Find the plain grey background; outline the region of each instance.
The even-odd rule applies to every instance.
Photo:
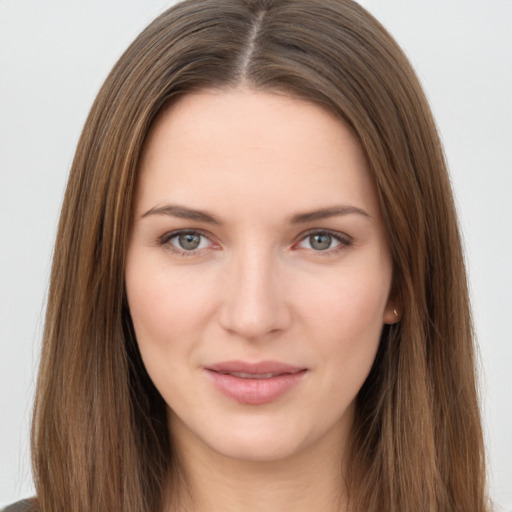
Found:
[[[140,30],[156,15],[174,2],[161,0],[0,0],[0,506],[32,493],[28,445],[30,412],[39,352],[51,253],[62,195],[78,136],[96,92],[117,58]],[[360,0],[396,37],[415,66],[429,98],[444,142],[460,214],[471,285],[475,324],[480,347],[482,400],[489,463],[491,496],[505,511],[512,511],[512,98],[512,1],[506,0]]]

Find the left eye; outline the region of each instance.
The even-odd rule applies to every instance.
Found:
[[[202,249],[208,247],[210,242],[205,236],[200,233],[196,232],[181,232],[169,238],[168,242],[177,249],[184,252],[197,250]]]
[[[339,238],[328,232],[317,232],[309,235],[304,238],[298,245],[302,248],[312,249],[316,251],[325,251],[333,248],[338,246],[342,243]]]

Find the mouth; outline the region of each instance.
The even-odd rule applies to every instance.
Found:
[[[262,405],[276,400],[287,393],[302,381],[308,369],[273,361],[265,361],[257,363],[252,363],[240,361],[228,361],[203,368],[216,389],[229,398],[239,403],[249,405]]]

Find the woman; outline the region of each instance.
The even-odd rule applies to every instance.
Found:
[[[341,1],[263,1],[187,1],[162,14],[132,44],[107,79],[93,107],[77,149],[63,207],[56,246],[33,428],[33,457],[38,510],[326,510],[486,510],[483,446],[475,387],[472,338],[465,275],[452,197],[441,148],[428,106],[408,62],[385,30],[356,3]]]

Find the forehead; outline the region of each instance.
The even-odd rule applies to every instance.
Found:
[[[140,165],[138,203],[150,207],[161,201],[198,201],[203,206],[222,207],[227,196],[232,201],[237,197],[243,207],[252,199],[264,204],[290,208],[299,201],[303,208],[316,207],[321,203],[351,202],[374,211],[377,207],[375,188],[361,145],[351,131],[337,116],[315,104],[283,94],[238,89],[226,91],[202,91],[184,96],[165,110],[153,126],[146,141]]]

